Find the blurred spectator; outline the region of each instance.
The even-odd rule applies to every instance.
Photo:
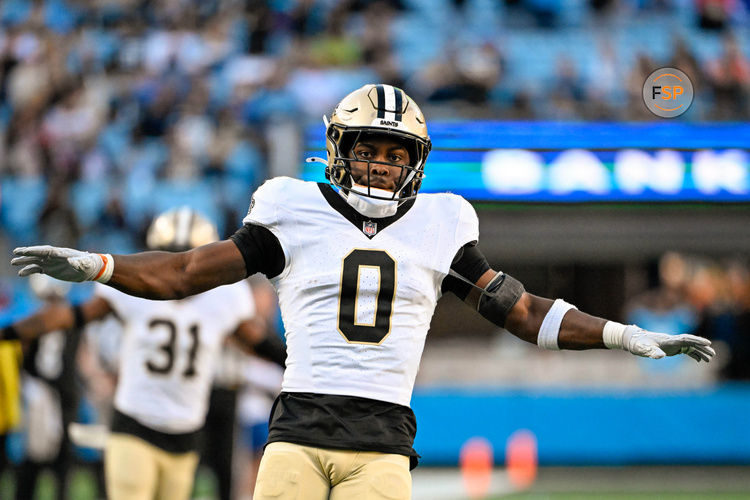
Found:
[[[560,0],[525,0],[526,5],[536,22],[537,26],[544,28],[553,28],[557,26],[559,17],[563,8],[562,1]]]
[[[557,72],[548,91],[551,96],[552,114],[554,119],[559,120],[570,120],[575,118],[580,115],[580,111],[584,105],[585,96],[585,89],[577,68],[574,62],[564,55],[557,60]]]
[[[708,82],[713,92],[714,102],[711,113],[716,119],[727,120],[741,120],[747,116],[750,109],[750,63],[741,51],[736,38],[732,35],[726,35],[723,39],[723,52],[721,56],[708,62],[707,67]]]
[[[601,16],[606,15],[610,13],[615,9],[616,1],[614,0],[589,0],[589,3],[592,10],[597,16]]]
[[[709,30],[720,30],[724,29],[728,22],[730,17],[730,13],[737,0],[696,0],[698,20],[698,23],[701,28]]]
[[[704,307],[700,325],[695,332],[699,335],[704,335],[713,340],[718,346],[720,357],[720,376],[727,380],[750,380],[750,272],[745,262],[732,262],[727,267],[703,271],[696,281],[696,294],[709,303]]]
[[[610,120],[615,116],[616,110],[622,107],[623,95],[621,84],[624,78],[622,69],[619,64],[615,48],[610,38],[602,37],[598,41],[599,62],[591,82],[585,89],[586,94],[584,104],[585,115],[587,119],[598,121]]]
[[[36,224],[39,229],[39,237],[47,241],[56,242],[63,246],[73,246],[78,240],[80,233],[75,213],[70,204],[69,190],[65,188],[63,177],[58,180],[51,181],[47,197]]]
[[[671,59],[667,66],[679,69],[685,73],[690,79],[697,92],[703,87],[703,74],[698,60],[694,53],[685,39],[681,37],[676,37],[673,42],[673,49]]]
[[[56,331],[45,337],[35,339],[25,346],[23,364],[24,375],[22,392],[26,410],[25,427],[25,454],[16,471],[16,487],[15,498],[19,500],[34,498],[41,472],[48,468],[53,472],[57,486],[57,499],[73,498],[68,492],[68,474],[73,462],[73,451],[68,430],[69,424],[75,421],[81,392],[77,373],[76,362],[82,330],[79,326],[66,331]],[[53,304],[63,302],[71,285],[46,276],[40,276],[31,281],[31,287],[38,298],[46,304]]]
[[[482,105],[488,101],[490,93],[501,81],[503,60],[499,51],[489,41],[480,45],[458,46],[452,47],[446,57],[435,61],[426,67],[422,73],[418,75],[415,84],[431,103],[438,103],[455,101],[477,105]]]
[[[398,13],[389,3],[381,0],[369,3],[364,9],[362,16],[362,31],[359,35],[363,50],[362,58],[364,63],[373,67],[378,75],[378,81],[399,87],[404,86],[404,77],[395,58],[393,43],[394,38],[393,23]]]
[[[661,256],[658,266],[659,286],[633,298],[626,307],[627,323],[637,324],[646,330],[661,331],[672,334],[688,333],[694,331],[698,322],[698,314],[686,298],[688,274],[688,263],[682,255],[672,252]]]
[[[638,121],[654,120],[656,117],[644,106],[643,99],[642,89],[647,77],[655,70],[660,67],[651,57],[644,53],[638,54],[636,63],[629,73],[626,79],[627,98],[626,111],[627,120]]]

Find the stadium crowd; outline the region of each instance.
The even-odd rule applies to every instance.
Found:
[[[747,2],[593,1],[588,4],[564,1],[446,2],[440,10],[425,1],[138,1],[8,0],[0,5],[0,174],[3,180],[2,223],[13,244],[44,240],[62,245],[111,248],[123,252],[134,250],[151,216],[184,199],[219,223],[221,232],[233,229],[252,189],[267,177],[295,173],[305,146],[302,127],[317,120],[346,92],[372,80],[400,85],[426,106],[430,118],[653,120],[640,101],[642,81],[654,67],[674,64],[692,77],[697,96],[688,120],[740,120],[749,118],[750,68],[747,31],[737,28],[748,20]],[[707,8],[716,22],[705,22]]]

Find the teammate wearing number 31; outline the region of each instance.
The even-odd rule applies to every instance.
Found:
[[[77,327],[113,313],[122,323],[124,332],[119,362],[118,379],[110,434],[106,441],[104,458],[107,497],[112,500],[183,500],[190,497],[200,444],[200,433],[205,421],[211,384],[224,340],[231,335],[251,351],[283,364],[284,348],[279,338],[274,345],[274,336],[266,336],[266,330],[256,315],[250,287],[244,282],[239,282],[177,301],[151,301],[130,296],[98,283],[93,298],[78,306],[55,303],[3,330],[3,336],[14,335],[25,341],[55,330]],[[147,233],[147,244],[150,249],[183,250],[218,240],[216,228],[206,218],[186,207],[163,213],[155,219]]]
[[[20,275],[42,272],[73,281],[97,279],[130,294],[157,299],[179,298],[240,280],[256,272],[263,272],[276,287],[285,325],[288,355],[282,391],[272,410],[269,439],[257,479],[255,499],[409,499],[411,494],[410,468],[416,465],[417,454],[412,448],[417,426],[409,403],[427,331],[438,298],[447,291],[456,294],[486,318],[523,339],[547,349],[612,348],[654,358],[682,354],[707,362],[714,354],[709,341],[695,336],[654,333],[593,317],[559,299],[554,301],[529,294],[515,278],[490,268],[478,247],[478,221],[472,206],[459,196],[448,194],[418,194],[431,144],[423,115],[417,105],[402,90],[386,85],[366,85],[341,100],[326,125],[327,159],[308,159],[324,163],[328,185],[277,177],[268,181],[255,192],[243,226],[228,240],[176,254],[152,252],[116,257],[45,246],[16,249],[13,264],[23,266]]]

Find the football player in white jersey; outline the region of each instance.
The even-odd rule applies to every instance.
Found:
[[[420,108],[400,89],[386,85],[366,85],[342,99],[326,124],[327,160],[323,160],[329,185],[284,178],[270,179],[254,193],[244,224],[230,239],[178,254],[152,252],[115,257],[47,246],[15,249],[20,276],[41,272],[72,281],[97,280],[130,294],[159,299],[180,298],[239,280],[258,271],[264,273],[276,287],[285,326],[288,356],[282,391],[272,410],[268,443],[260,466],[255,499],[409,499],[411,494],[410,470],[418,457],[412,446],[417,427],[409,402],[429,323],[439,296],[448,291],[460,296],[486,318],[523,339],[548,349],[621,348],[639,356],[658,357],[685,354],[707,362],[714,354],[708,340],[693,336],[656,333],[590,316],[563,301],[533,296],[513,277],[491,269],[478,248],[478,222],[473,207],[458,195],[418,193],[431,144]]]
[[[57,303],[10,327],[25,341],[47,332],[84,324],[112,314],[122,321],[124,331],[111,431],[105,447],[105,472],[108,498],[115,500],[189,499],[198,458],[199,441],[207,410],[210,389],[222,345],[228,336],[233,335],[244,345],[283,364],[284,351],[280,341],[276,347],[265,335],[262,323],[256,323],[253,297],[247,282],[240,281],[177,301],[153,301],[131,296],[98,283],[93,298],[79,306]],[[173,251],[185,250],[218,240],[216,229],[207,219],[187,207],[166,212],[155,219],[147,234],[148,248]]]

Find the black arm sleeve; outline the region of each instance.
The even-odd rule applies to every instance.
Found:
[[[451,269],[474,284],[490,267],[485,257],[476,245],[475,241],[462,247],[455,256],[451,265]],[[472,287],[469,284],[449,275],[444,278],[441,289],[443,293],[449,292],[453,293],[462,300],[465,299]]]
[[[246,224],[229,237],[236,245],[240,251],[246,264],[247,276],[260,272],[268,278],[272,278],[280,274],[285,266],[285,257],[279,240],[268,228],[254,224]]]

